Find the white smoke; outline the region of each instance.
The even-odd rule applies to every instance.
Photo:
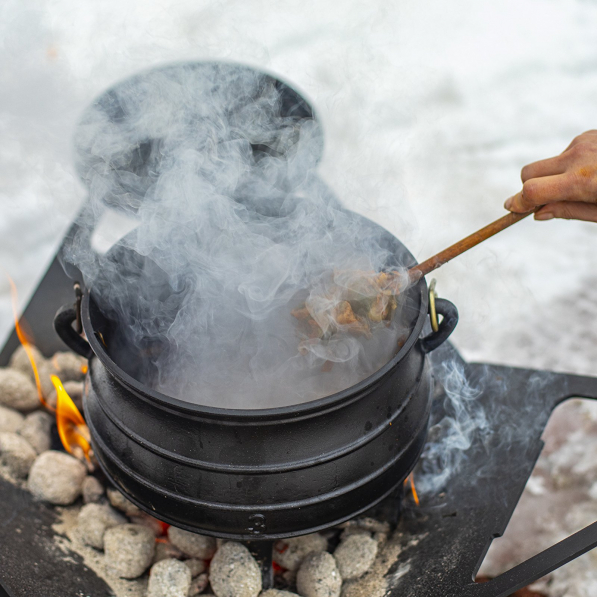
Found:
[[[433,420],[421,460],[418,465],[417,485],[422,493],[436,494],[447,488],[451,479],[457,476],[467,456],[467,452],[475,440],[488,438],[492,431],[484,408],[478,400],[483,390],[483,375],[474,383],[468,381],[463,363],[455,358],[449,358],[434,367],[434,375],[442,391],[443,402],[440,406],[441,418]]]
[[[180,65],[150,71],[117,86],[86,112],[77,137],[80,171],[90,190],[91,215],[66,253],[66,259],[79,267],[105,313],[118,322],[117,331],[108,341],[111,356],[128,372],[158,390],[193,403],[234,408],[260,408],[304,402],[335,393],[359,382],[387,363],[397,351],[403,322],[399,311],[390,326],[378,325],[369,338],[343,334],[327,342],[316,341],[299,353],[300,338],[291,311],[306,301],[315,302],[335,272],[373,271],[404,266],[386,231],[343,209],[315,172],[322,148],[322,131],[305,103],[276,80],[247,67],[225,64]],[[89,246],[90,230],[105,204],[119,206],[137,215],[138,227],[104,256],[96,254]],[[142,358],[133,358],[133,345]]]

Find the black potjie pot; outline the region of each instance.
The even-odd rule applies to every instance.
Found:
[[[110,353],[118,343],[118,327],[99,310],[92,289],[85,291],[80,309],[65,306],[56,316],[55,326],[62,339],[74,350],[89,359],[83,407],[96,457],[105,473],[131,501],[154,516],[179,527],[209,535],[245,540],[282,538],[309,533],[349,519],[375,505],[402,483],[414,466],[422,450],[428,427],[432,383],[426,353],[440,345],[453,331],[458,319],[456,308],[446,300],[437,300],[437,311],[444,316],[438,331],[422,338],[428,310],[428,291],[424,279],[408,290],[402,313],[404,328],[412,330],[406,342],[392,360],[373,375],[347,390],[306,404],[265,410],[229,410],[199,406],[161,394],[140,383],[129,363],[143,358],[138,349],[126,347],[125,356]],[[196,72],[236,87],[251,73],[256,77],[245,91],[250,96],[273,86],[279,94],[279,122],[272,123],[272,130],[280,130],[280,139],[267,146],[252,145],[256,161],[266,154],[279,155],[292,148],[303,125],[318,122],[312,106],[299,92],[274,76],[240,64],[199,62],[168,65],[137,75],[118,84],[100,96],[82,122],[92,121],[95,111],[100,110],[127,139],[134,135],[138,101],[143,101],[146,80],[158,75],[161,87],[175,86]],[[93,173],[109,164],[115,171],[121,188],[103,199],[107,204],[131,213],[153,183],[154,172],[159,171],[160,139],[131,141],[132,155],[110,155],[110,147],[98,146],[83,125],[77,140],[78,168],[85,185],[92,186]],[[387,268],[415,264],[413,257],[397,238],[373,223],[355,214],[374,234],[382,232],[389,256]],[[320,190],[338,210],[342,207],[322,183]],[[82,320],[83,338],[72,326],[75,319]],[[117,364],[126,361],[126,371]]]
[[[429,296],[424,278],[410,288],[403,313],[412,332],[393,359],[369,378],[337,394],[299,405],[263,410],[236,410],[205,407],[185,402],[154,391],[132,377],[116,364],[108,351],[113,324],[101,313],[90,291],[84,293],[80,312],[85,339],[71,326],[77,317],[76,307],[63,307],[56,316],[55,327],[62,339],[74,350],[89,359],[84,398],[84,410],[95,454],[106,475],[137,506],[163,521],[194,532],[233,539],[275,539],[314,532],[339,523],[362,513],[391,493],[409,475],[421,453],[427,433],[430,410],[432,382],[426,354],[447,339],[458,321],[457,309],[448,300],[436,299],[437,310],[443,317],[438,331],[421,338],[427,318]],[[387,238],[402,263],[414,263],[414,258],[396,238],[387,233]]]

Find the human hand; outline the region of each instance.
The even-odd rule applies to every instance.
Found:
[[[574,219],[597,222],[597,130],[590,130],[576,137],[561,155],[529,164],[522,169],[521,176],[523,183],[523,190],[507,200],[504,207],[512,212],[523,213],[539,208],[534,216],[536,220],[546,220],[554,218]]]

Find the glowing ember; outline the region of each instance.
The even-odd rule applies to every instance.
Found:
[[[43,395],[39,374],[31,348],[32,345],[21,327],[17,313],[18,297],[16,286],[13,280],[7,275],[11,288],[12,302],[12,306],[16,332],[19,340],[25,350],[33,370],[39,399],[42,405],[48,409],[53,411],[52,407],[48,405]]]
[[[81,414],[64,388],[61,381],[55,374],[50,377],[57,393],[56,421],[59,434],[62,443],[65,449],[76,457],[84,456],[91,465],[89,454],[91,449],[89,430]]]
[[[160,536],[156,537],[156,542],[160,543],[169,544],[170,542],[167,536],[168,529],[170,526],[169,524],[162,521],[154,518],[154,520],[159,524],[160,530]]]
[[[160,524],[161,532],[162,535],[166,535],[169,527],[170,527],[170,524],[164,522],[156,519],[159,524]]]

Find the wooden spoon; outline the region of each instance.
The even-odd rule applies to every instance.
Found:
[[[445,249],[434,256],[408,270],[408,274],[411,282],[415,282],[444,264],[499,232],[518,222],[532,214],[534,210],[526,213],[509,213],[497,220]]]

